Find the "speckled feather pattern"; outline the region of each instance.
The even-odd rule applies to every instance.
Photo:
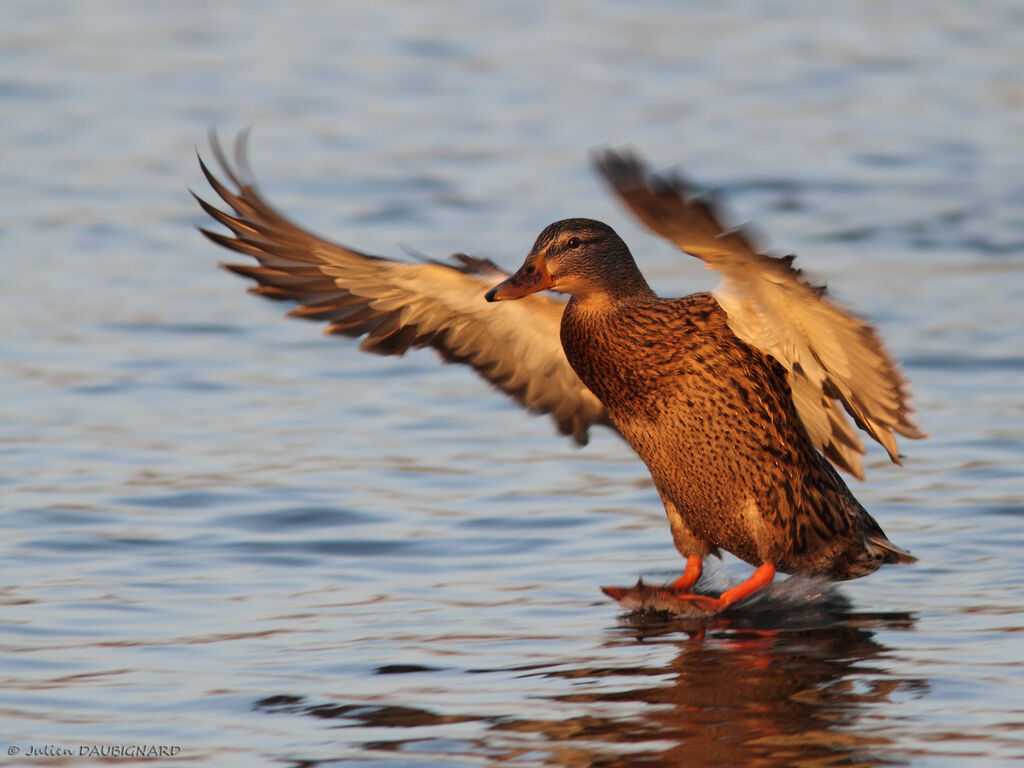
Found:
[[[268,298],[297,301],[290,315],[327,322],[326,332],[362,338],[361,350],[400,355],[411,347],[432,346],[448,361],[464,363],[531,410],[550,413],[562,431],[584,444],[591,424],[614,424],[646,463],[664,503],[677,549],[689,558],[725,549],[754,564],[842,579],[868,574],[886,562],[913,562],[913,558],[889,542],[825,458],[859,477],[862,447],[832,401],[838,399],[850,414],[896,457],[893,431],[912,437],[924,436],[911,422],[905,384],[869,326],[825,302],[823,291],[803,282],[790,262],[752,253],[747,239],[722,228],[712,209],[663,179],[644,180],[639,162],[607,152],[599,165],[616,191],[653,228],[723,271],[734,291],[660,300],[647,284],[624,243],[607,224],[588,219],[566,219],[550,225],[538,237],[522,268],[511,278],[488,262],[460,255],[453,263],[404,263],[365,254],[315,236],[278,213],[261,198],[250,178],[243,133],[236,142],[235,169],[212,136],[213,151],[233,191],[199,163],[211,186],[234,213],[225,212],[200,199],[200,206],[231,234],[202,230],[214,243],[256,259],[257,265],[229,264],[227,269],[258,282],[253,291]],[[766,311],[802,356],[782,353],[750,330]],[[567,305],[535,293],[546,287],[573,296]],[[818,362],[824,373],[814,380],[804,375],[808,358]],[[846,330],[842,344],[831,343],[831,333]]]
[[[739,340],[728,328],[725,314],[708,292],[675,299],[664,299],[646,293],[600,305],[571,299],[562,319],[561,336],[566,355],[580,378],[605,404],[621,433],[646,463],[668,511],[678,547],[685,556],[704,555],[720,547],[753,564],[774,562],[780,571],[825,575],[837,579],[855,578],[872,572],[885,563],[901,560],[900,553],[872,545],[869,538],[886,542],[880,527],[851,494],[844,482],[813,447],[795,410],[784,369],[770,357]]]

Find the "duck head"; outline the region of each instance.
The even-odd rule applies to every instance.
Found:
[[[583,298],[593,295],[618,295],[637,291],[650,293],[650,289],[639,272],[627,246],[611,227],[597,220],[575,218],[555,222],[542,231],[520,269],[513,275],[487,292],[486,299],[492,301],[518,299],[541,290],[549,289]]]

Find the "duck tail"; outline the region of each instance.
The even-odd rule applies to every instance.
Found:
[[[883,563],[892,564],[890,563],[912,564],[917,562],[917,558],[905,550],[895,545],[882,534],[873,534],[866,537],[867,549],[875,559]]]

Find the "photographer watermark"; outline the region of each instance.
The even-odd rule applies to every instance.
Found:
[[[11,744],[7,749],[7,756],[34,757],[72,757],[148,759],[174,757],[180,753],[182,748],[178,745],[131,744],[59,745],[48,744],[42,745],[37,744],[23,745]]]

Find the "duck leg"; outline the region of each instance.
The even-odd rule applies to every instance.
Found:
[[[687,557],[685,570],[681,576],[666,587],[669,589],[678,592],[689,592],[702,575],[703,557],[699,556],[691,556]]]
[[[770,563],[763,564],[744,582],[723,592],[718,598],[677,590],[674,586],[682,582],[684,587],[695,572],[694,583],[699,575],[698,566],[691,566],[691,558],[688,558],[687,567],[682,577],[668,587],[651,587],[639,582],[633,588],[602,587],[602,591],[629,609],[637,611],[664,611],[684,616],[713,615],[748,597],[764,587],[772,581],[776,572],[775,566]]]
[[[677,595],[677,599],[690,603],[695,606],[710,613],[719,613],[729,606],[743,600],[769,584],[773,579],[776,572],[775,566],[769,562],[758,567],[756,571],[744,582],[725,591],[717,598],[689,593]]]

